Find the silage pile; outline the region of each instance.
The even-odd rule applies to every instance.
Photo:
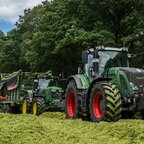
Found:
[[[42,115],[38,117],[39,116],[27,115],[22,115],[0,114],[0,144],[2,143],[13,144],[18,144],[27,143],[31,144],[35,143],[40,144],[92,144],[112,144],[110,143],[116,144],[114,143],[121,144],[144,143],[144,121],[140,120],[120,120],[119,122],[111,123],[103,122],[99,123],[95,123],[83,121],[81,119],[75,120],[67,120],[65,119],[65,115],[62,113],[56,113],[52,112],[54,113],[45,113]]]

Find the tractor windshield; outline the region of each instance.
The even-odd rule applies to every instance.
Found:
[[[110,68],[113,67],[127,67],[129,66],[128,62],[127,53],[114,51],[100,51],[98,52],[99,56],[99,74],[102,75]]]
[[[47,87],[48,87],[50,80],[51,79],[39,79],[39,88],[42,90],[46,88]]]

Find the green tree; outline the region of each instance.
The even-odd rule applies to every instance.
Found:
[[[141,53],[143,52],[144,42],[143,43],[144,35],[144,8],[144,1],[140,0],[90,0],[92,1],[84,0],[54,0],[52,1],[46,1],[32,9],[28,9],[24,11],[24,15],[19,17],[19,19],[16,23],[16,29],[12,30],[6,38],[0,31],[0,48],[1,46],[0,55],[0,64],[3,64],[3,71],[16,70],[21,68],[25,71],[44,71],[53,70],[54,74],[62,73],[66,77],[77,72],[77,68],[81,63],[81,51],[95,46],[100,45],[115,47],[129,47],[130,51],[131,52],[135,51]],[[140,57],[138,61],[140,65],[140,67],[144,67],[143,61],[144,61],[143,57]],[[136,63],[135,61],[130,64],[134,65]],[[10,70],[9,67],[13,67]],[[18,62],[15,64],[16,60]]]

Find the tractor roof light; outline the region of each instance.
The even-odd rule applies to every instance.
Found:
[[[94,48],[97,50],[105,50],[105,46],[101,45],[99,46]]]
[[[118,48],[108,47],[102,46],[98,46],[94,48],[90,48],[90,49],[86,51],[89,53],[91,53],[95,51],[95,50],[100,51],[98,50],[107,51],[119,51],[119,52],[123,51],[128,52],[128,48],[126,47]]]
[[[128,53],[128,48],[126,47],[122,47],[122,49],[121,47],[122,51],[127,51]]]

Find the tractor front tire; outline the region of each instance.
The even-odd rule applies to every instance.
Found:
[[[115,85],[109,82],[102,81],[104,82],[97,82],[97,83],[93,85],[90,95],[89,104],[89,113],[90,119],[94,122],[106,121],[110,122],[117,121],[121,118],[121,106],[122,102],[120,93],[119,92],[119,91]]]
[[[37,116],[43,113],[44,111],[45,113],[46,108],[46,104],[44,98],[40,97],[38,98],[34,98],[32,105],[32,113],[33,115],[37,115]]]
[[[31,107],[31,103],[30,99],[27,95],[25,96],[24,97],[22,103],[21,110],[22,115],[23,114],[30,113]]]
[[[69,81],[69,82],[67,86],[66,92],[65,96],[66,94],[65,105],[65,110],[66,118],[69,119],[74,119],[78,118],[78,112],[79,114],[78,107],[78,101],[77,92],[77,88],[74,80],[73,80]]]

